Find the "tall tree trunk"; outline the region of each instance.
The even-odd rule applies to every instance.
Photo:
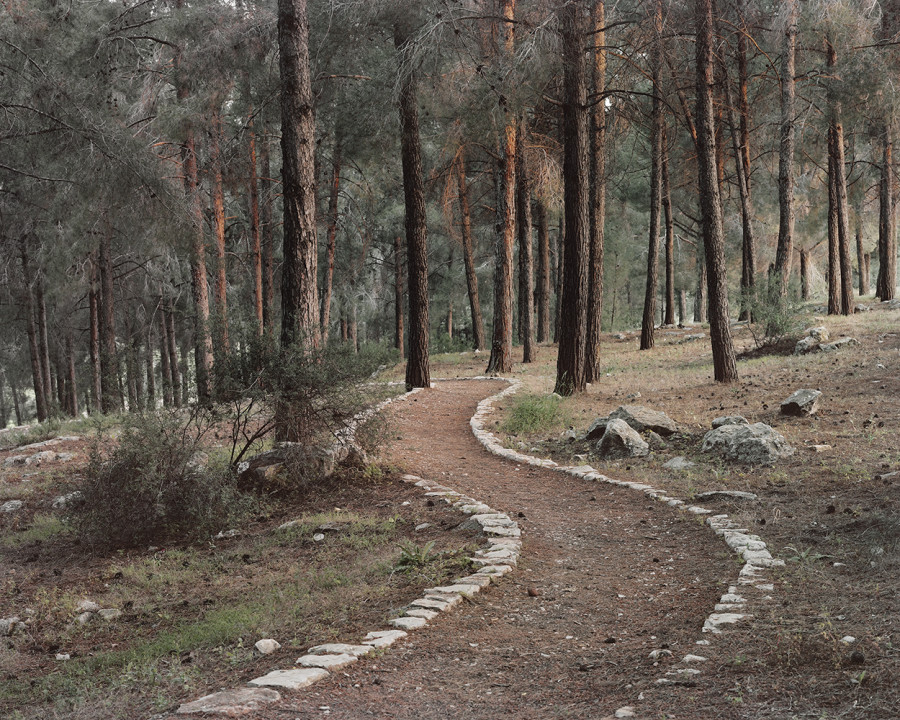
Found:
[[[703,324],[707,322],[707,316],[708,304],[706,292],[707,284],[707,270],[704,255],[704,249],[701,241],[697,248],[697,284],[695,294],[694,310],[693,314],[694,322]]]
[[[91,368],[91,413],[101,412],[102,386],[101,352],[100,333],[100,283],[98,263],[96,253],[92,253],[90,259],[89,314],[89,353]]]
[[[876,295],[882,301],[894,299],[896,284],[896,225],[893,190],[894,186],[892,162],[892,132],[889,123],[882,126],[882,161],[880,171],[879,200],[879,230],[878,245],[879,267],[876,284]]]
[[[556,270],[555,293],[554,325],[553,342],[559,343],[562,308],[563,282],[565,263],[565,230],[564,226],[565,220],[564,215],[561,215],[557,234],[555,266]]]
[[[549,231],[546,208],[542,199],[538,198],[535,201],[535,221],[538,243],[537,317],[537,343],[545,343],[551,341],[550,322],[551,276]]]
[[[161,303],[159,307],[160,323],[160,333],[159,338],[160,352],[161,372],[163,395],[163,406],[166,408],[172,407],[174,403],[173,398],[173,387],[171,370],[168,338],[167,315],[164,307]]]
[[[517,197],[516,202],[519,260],[519,337],[523,347],[523,363],[530,363],[535,361],[534,328],[534,279],[532,235],[531,190],[525,149],[526,129],[524,121],[520,121],[517,135],[516,158]]]
[[[0,429],[6,428],[9,424],[10,410],[11,410],[7,402],[5,390],[6,380],[5,371],[0,368]]]
[[[424,197],[424,185],[417,101],[417,79],[413,67],[403,67],[403,58],[409,49],[409,33],[397,22],[394,26],[394,42],[400,58],[402,75],[399,99],[402,165],[404,191],[407,256],[409,312],[409,355],[407,363],[405,380],[407,389],[430,386],[429,346],[429,315],[426,213]]]
[[[128,406],[129,412],[135,412],[139,410],[139,395],[137,385],[137,377],[136,359],[134,353],[133,339],[134,337],[134,324],[132,311],[126,305],[125,316],[125,363],[126,383]]]
[[[187,404],[188,400],[188,395],[182,392],[182,382],[176,343],[174,308],[169,303],[166,313],[166,331],[173,400],[174,407],[181,407],[182,403]]]
[[[665,315],[663,319],[663,325],[675,325],[675,248],[674,241],[675,237],[669,172],[668,151],[664,138],[662,153],[662,204],[665,226],[665,274],[666,278],[665,293]]]
[[[102,409],[105,414],[121,410],[123,401],[119,386],[119,375],[120,371],[116,343],[114,285],[111,255],[111,229],[107,220],[105,231],[100,236],[99,262],[101,299],[101,389]]]
[[[495,182],[497,189],[497,215],[494,242],[494,302],[491,353],[486,372],[490,374],[509,373],[512,369],[512,267],[515,236],[515,193],[516,171],[515,163],[516,129],[515,119],[510,116],[510,109],[504,106],[503,110],[507,114],[496,170]],[[505,58],[510,61],[514,52],[514,26],[515,0],[500,0],[500,15],[503,19],[502,32]]]
[[[733,382],[737,380],[736,359],[730,330],[726,268],[724,253],[725,240],[720,192],[716,169],[715,126],[713,100],[714,71],[713,54],[714,21],[713,16],[713,0],[696,0],[697,23],[696,50],[697,82],[697,106],[696,117],[698,137],[697,150],[702,231],[707,270],[707,284],[710,302],[709,321],[715,380],[719,382]]]
[[[683,326],[687,324],[687,294],[685,289],[681,288],[678,292],[679,314],[679,325]]]
[[[461,153],[458,162],[457,171],[458,194],[461,222],[461,234],[468,295],[473,332],[473,348],[482,351],[485,347],[485,332],[479,297],[478,280],[475,268],[474,249],[474,241],[472,231],[464,157]]]
[[[229,336],[227,304],[226,223],[224,201],[224,186],[220,144],[222,137],[221,110],[217,102],[211,114],[212,119],[210,151],[213,174],[212,194],[215,235],[216,262],[215,267],[214,300],[216,308],[216,327],[218,339],[218,349],[227,353],[229,348]]]
[[[602,94],[606,91],[607,50],[605,46],[605,0],[593,0],[591,21],[593,32],[592,43],[594,47],[592,69],[593,93],[596,98],[591,115],[591,188],[589,228],[590,236],[588,278],[586,361],[586,382],[593,383],[599,379],[601,372],[600,368],[603,295],[603,266],[605,235],[606,175],[606,104]]]
[[[394,261],[395,281],[394,285],[395,295],[395,301],[394,305],[395,313],[395,334],[394,347],[398,349],[400,358],[404,359],[404,305],[403,298],[404,290],[402,257],[403,243],[402,237],[398,234],[395,238],[394,243]]]
[[[65,337],[66,382],[66,389],[67,395],[66,400],[67,410],[72,417],[77,417],[78,413],[78,401],[75,364],[74,345],[71,330],[67,330]]]
[[[23,423],[23,420],[21,408],[21,403],[19,395],[19,391],[17,383],[11,379],[10,384],[13,399],[15,418],[16,416],[16,425],[20,427]]]
[[[654,36],[651,63],[652,86],[653,90],[651,114],[650,142],[651,150],[649,239],[648,248],[646,282],[640,345],[641,350],[653,349],[655,340],[654,331],[656,311],[656,297],[658,284],[659,230],[661,199],[661,187],[664,122],[662,112],[661,89],[661,71],[663,50],[662,41],[662,0],[656,0],[654,4],[653,27]]]
[[[281,145],[283,158],[282,177],[282,194],[284,207],[282,289],[282,319],[281,346],[287,348],[299,342],[308,347],[318,347],[320,340],[317,283],[316,198],[315,171],[315,135],[313,99],[309,63],[307,0],[278,0],[278,37],[281,86],[280,92],[282,125]]]
[[[779,190],[779,229],[773,281],[775,285],[776,297],[787,297],[793,253],[794,211],[794,178],[795,118],[795,56],[798,27],[798,0],[784,0],[786,18],[780,71],[781,103],[779,166],[778,182]]]
[[[48,400],[45,389],[41,358],[37,337],[38,333],[35,321],[35,312],[32,285],[33,279],[30,266],[27,248],[24,239],[20,244],[20,256],[22,267],[24,286],[23,298],[26,329],[28,339],[35,401],[38,422],[42,422],[48,418]]]
[[[582,10],[579,3],[565,3],[560,10],[564,69],[563,82],[563,110],[564,152],[563,163],[565,230],[565,259],[559,346],[555,392],[565,396],[584,391],[586,386],[587,293],[589,262],[589,150],[586,69],[582,47],[584,40]]]
[[[38,269],[35,285],[35,303],[38,338],[38,344],[40,355],[45,398],[49,399],[47,405],[48,414],[52,414],[52,408],[54,401],[55,393],[53,393],[50,355],[49,336],[47,320],[46,303],[44,294],[43,271]]]
[[[272,182],[271,177],[270,146],[268,137],[263,136],[260,152],[263,176],[261,186],[262,191],[260,215],[261,227],[263,322],[263,326],[266,332],[274,333],[274,294],[273,257],[274,231]]]
[[[829,131],[829,154],[832,161],[830,165],[834,184],[837,215],[837,242],[838,256],[836,265],[840,272],[839,290],[840,312],[845,315],[853,314],[853,295],[852,266],[850,246],[849,216],[845,170],[844,135],[842,121],[842,108],[836,89],[829,93],[831,119]],[[830,39],[826,39],[827,62],[833,76],[837,60],[836,50]],[[832,83],[841,79],[833,77]]]
[[[263,263],[260,218],[259,182],[257,166],[256,136],[252,110],[247,124],[249,163],[250,174],[248,179],[251,251],[253,260],[254,300],[255,317],[257,322],[259,335],[264,333],[264,312]]]
[[[156,389],[154,365],[153,336],[152,338],[153,327],[152,322],[148,321],[146,326],[145,345],[146,381],[146,407],[151,411],[156,409]]]
[[[742,304],[739,319],[752,320],[750,307],[753,290],[755,286],[755,260],[756,254],[752,220],[750,141],[750,110],[748,94],[748,62],[747,39],[750,34],[747,24],[745,11],[747,0],[740,0],[738,7],[739,21],[738,44],[738,97],[739,125],[736,133],[732,114],[732,141],[735,145],[735,161],[741,201],[742,229],[742,271],[741,280]],[[727,104],[730,109],[732,104],[729,98]]]
[[[810,298],[809,278],[809,250],[802,248],[800,250],[800,264],[801,286],[801,299],[805,301]]]
[[[859,292],[860,296],[867,296],[870,292],[870,280],[867,269],[867,255],[864,249],[863,244],[862,219],[861,212],[857,209],[855,220],[855,234],[857,257],[859,280]]]
[[[325,276],[322,296],[321,317],[323,341],[327,343],[330,323],[330,312],[335,258],[337,227],[338,229],[341,158],[341,141],[336,128],[334,154],[332,161],[332,179],[329,200]]]
[[[827,280],[828,294],[827,309],[829,315],[840,314],[841,302],[839,287],[840,273],[838,253],[839,220],[834,149],[833,125],[828,131],[828,177],[827,181],[828,199],[827,233],[828,243],[828,265]]]

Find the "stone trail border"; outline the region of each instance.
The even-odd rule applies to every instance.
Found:
[[[275,669],[241,687],[210,694],[179,706],[176,715],[221,713],[230,716],[248,714],[282,698],[276,687],[295,692],[330,676],[331,672],[356,662],[378,649],[386,649],[428,623],[514,570],[522,549],[521,528],[508,515],[439,483],[406,474],[402,479],[423,489],[426,496],[448,503],[470,517],[466,522],[479,526],[488,539],[487,547],[475,552],[472,561],[480,568],[472,574],[458,578],[448,585],[426,589],[421,597],[411,601],[401,615],[388,621],[390,628],[370,631],[356,644],[330,643],[310,647],[291,669]],[[514,379],[480,376],[469,380],[508,381],[509,387],[479,402],[470,422],[473,434],[487,451],[511,461],[561,472],[590,481],[606,483],[641,492],[649,497],[681,511],[705,517],[705,522],[744,562],[735,584],[730,586],[706,619],[701,629],[702,638],[697,640],[698,654],[689,653],[655,682],[659,685],[692,684],[707,658],[699,653],[712,642],[710,638],[727,631],[729,627],[754,620],[748,608],[773,600],[774,585],[765,574],[770,568],[784,566],[784,561],[772,557],[763,541],[722,514],[715,515],[707,508],[687,503],[649,485],[610,478],[589,465],[565,466],[504,447],[485,427],[485,419],[495,412],[494,403],[520,390],[521,382]],[[611,717],[637,717],[633,707],[618,708]],[[422,390],[418,388],[380,404],[377,411],[396,400],[403,400]]]

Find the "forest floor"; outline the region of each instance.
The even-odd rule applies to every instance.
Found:
[[[745,490],[758,499],[702,502],[758,535],[786,566],[771,570],[772,600],[754,599],[753,620],[698,646],[704,619],[737,579],[741,562],[698,517],[653,501],[641,493],[506,461],[482,450],[467,425],[478,401],[506,386],[500,382],[445,382],[392,406],[391,442],[382,462],[450,486],[512,515],[523,529],[523,553],[515,572],[371,661],[365,660],[303,691],[292,693],[248,718],[604,717],[627,705],[641,718],[896,718],[900,706],[898,632],[900,617],[900,478],[900,405],[900,312],[876,310],[849,318],[808,318],[807,325],[827,325],[833,339],[847,333],[861,343],[835,352],[797,356],[757,351],[746,328],[737,328],[740,381],[724,387],[712,382],[708,340],[691,340],[701,329],[660,329],[654,351],[637,351],[638,334],[604,338],[605,378],[580,396],[562,401],[534,433],[510,432],[520,408],[552,391],[556,351],[541,346],[537,363],[513,369],[525,387],[503,401],[489,428],[511,448],[574,465],[589,463],[609,477],[645,483],[685,501],[706,490]],[[323,490],[320,505],[291,507],[208,549],[171,548],[100,559],[66,543],[48,511],[3,518],[2,618],[32,604],[42,608],[41,622],[0,650],[0,712],[25,717],[134,717],[167,710],[220,687],[234,687],[274,667],[289,667],[301,647],[328,640],[356,641],[361,630],[377,626],[442,572],[453,573],[452,562],[396,583],[397,543],[433,540],[447,550],[463,549],[476,539],[454,528],[459,520],[384,474],[376,480],[359,471]],[[197,648],[165,652],[155,662],[107,663],[111,648],[209,623],[208,599],[223,611],[286,575],[320,578],[309,593],[323,601],[301,621],[270,609],[264,623],[245,620],[243,638],[189,639]],[[605,463],[585,444],[560,439],[567,426],[581,431],[622,404],[639,404],[668,413],[683,431],[643,459]],[[747,468],[698,452],[713,417],[734,413],[776,427],[797,451],[770,468]],[[368,539],[344,544],[329,536],[327,553],[310,538],[318,518],[292,541],[246,545],[289,518],[336,508],[371,518],[354,532]],[[72,627],[73,603],[87,595],[101,603],[123,581],[141,598],[114,624],[84,628]],[[66,488],[69,469],[39,480],[4,473],[0,503],[19,496],[39,508]],[[463,378],[483,373],[487,357],[464,353],[437,359],[434,377]],[[780,416],[778,403],[800,387],[822,390],[821,409],[809,418]],[[688,653],[706,656],[698,676],[672,686],[655,683]],[[251,643],[267,632],[287,646],[276,657],[254,657]],[[447,514],[423,537],[413,527],[438,512]],[[686,471],[671,471],[662,465],[677,455],[696,463]],[[166,570],[167,584],[154,585],[153,562]],[[297,592],[261,604],[279,607],[296,601]],[[100,670],[106,673],[94,694],[83,689]],[[74,665],[53,660],[59,650],[71,651]],[[401,535],[378,534],[390,519]],[[108,603],[123,608],[127,593],[118,592]],[[341,579],[326,576],[340,567]]]

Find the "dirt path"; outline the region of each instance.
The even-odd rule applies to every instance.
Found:
[[[509,513],[522,526],[524,546],[517,571],[481,592],[475,600],[439,617],[379,657],[368,658],[303,691],[291,693],[253,717],[263,720],[279,718],[488,718],[600,718],[625,705],[636,705],[641,717],[656,717],[664,709],[678,717],[729,717],[719,698],[704,696],[702,679],[696,687],[662,690],[654,682],[665,673],[665,665],[695,651],[703,621],[738,570],[725,545],[692,516],[671,509],[636,492],[585,481],[561,473],[522,466],[491,456],[476,441],[467,424],[479,400],[505,387],[501,382],[443,382],[392,407],[395,440],[384,459],[428,479],[433,479]],[[669,649],[675,657],[656,666],[648,656],[652,649]],[[715,647],[703,649],[713,671]],[[647,692],[646,702],[636,703],[640,692]]]

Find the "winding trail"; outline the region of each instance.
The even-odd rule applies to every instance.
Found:
[[[485,451],[473,436],[468,423],[480,400],[506,387],[505,382],[444,382],[390,406],[395,440],[383,453],[386,461],[488,503],[515,518],[523,531],[523,549],[517,570],[379,656],[365,659],[305,690],[284,693],[281,700],[248,717],[264,720],[279,718],[557,718],[601,718],[626,705],[635,705],[640,717],[658,717],[662,709],[684,718],[722,717],[719,703],[714,715],[706,715],[702,679],[695,688],[656,685],[669,663],[695,651],[703,622],[737,571],[727,548],[697,518],[654,501],[640,493],[504,460]],[[669,649],[674,657],[662,657],[657,667],[648,656],[653,649]]]

